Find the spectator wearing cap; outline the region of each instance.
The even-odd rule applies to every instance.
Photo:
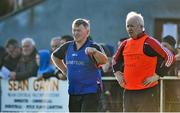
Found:
[[[165,47],[165,48],[169,50],[175,55],[176,54],[175,47],[176,41],[174,37],[170,35],[168,35],[163,38],[162,39],[161,45]],[[162,68],[159,68],[160,73],[159,71],[158,74],[163,75],[161,74],[168,76],[174,76],[175,74],[175,69],[174,71],[175,65],[174,63],[173,65],[169,67],[161,66],[160,67]],[[158,65],[163,65],[161,64],[165,62],[162,61],[164,60],[159,58],[158,61]]]
[[[178,81],[166,80],[168,81],[164,81],[165,91],[165,111],[168,112],[179,112],[180,110],[180,104],[178,104],[180,100],[180,98],[178,98],[180,94],[180,91],[178,86],[180,85]],[[174,55],[176,54],[175,47],[176,41],[174,37],[170,35],[168,35],[163,38],[161,43],[162,45],[163,46],[170,50]],[[161,66],[160,71],[159,75],[160,74],[162,74],[166,76],[176,76],[175,70],[176,66],[176,62],[177,63],[176,61],[173,65],[167,68],[168,67]],[[158,63],[162,64],[163,63],[161,59],[158,59]],[[175,102],[176,104],[174,107]]]
[[[176,41],[174,37],[170,35],[166,35],[168,36],[165,36],[162,40],[161,44],[165,47],[169,49],[175,54],[175,47]]]

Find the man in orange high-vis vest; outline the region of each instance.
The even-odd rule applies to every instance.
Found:
[[[157,61],[158,57],[163,58],[166,67],[170,66],[174,63],[175,59],[174,55],[167,49],[161,46],[159,42],[155,39],[149,36],[145,33],[144,22],[142,15],[135,12],[131,12],[127,14],[126,23],[126,29],[130,37],[130,38],[122,42],[117,51],[113,59],[113,67],[115,76],[121,87],[125,89],[123,97],[123,102],[124,106],[123,111],[126,112],[157,112],[159,111],[158,100],[158,83],[159,77],[156,73],[157,67],[158,69]]]

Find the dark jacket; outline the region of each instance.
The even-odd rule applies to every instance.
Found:
[[[22,55],[17,65],[17,67],[15,71],[16,73],[16,80],[24,80],[30,78],[28,77],[36,76],[37,74],[38,66],[36,62],[36,57],[37,51],[36,48],[30,56],[26,56]]]
[[[13,58],[9,55],[7,54],[4,58],[3,65],[9,69],[10,71],[14,71],[16,68],[17,64],[19,61],[21,56],[17,57],[18,58]]]
[[[0,47],[0,70],[2,66],[4,61],[3,61],[6,53],[4,48],[1,46]]]

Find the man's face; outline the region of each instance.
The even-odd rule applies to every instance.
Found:
[[[6,50],[9,55],[11,55],[14,50],[16,47],[17,46],[12,45],[8,45],[10,46],[6,47]]]
[[[23,46],[22,44],[22,54],[26,56],[27,56],[31,55],[34,49],[34,46],[29,42],[25,42]]]
[[[139,34],[143,32],[143,27],[139,24],[137,19],[135,18],[129,18],[131,19],[127,20],[126,27],[126,29],[128,33],[131,38],[137,38]]]
[[[18,47],[13,51],[12,56],[15,58],[19,57],[21,54],[21,49],[22,48]]]
[[[59,47],[61,45],[60,40],[52,40],[51,43],[51,51],[53,51]]]
[[[161,42],[162,45],[167,48],[171,50],[173,50],[173,48],[169,43],[165,42]]]
[[[18,58],[16,57],[20,56],[21,52],[21,48],[16,45],[9,45],[6,49],[7,53],[13,58]]]
[[[87,39],[89,32],[89,30],[82,25],[76,26],[77,25],[73,26],[72,31],[75,43],[76,42],[81,42]]]

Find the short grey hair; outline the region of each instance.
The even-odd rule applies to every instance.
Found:
[[[35,46],[35,41],[31,38],[28,37],[23,39],[22,38],[21,45],[24,45],[24,43],[29,42],[33,45],[31,46]]]
[[[89,20],[80,18],[76,19],[75,19],[72,24],[72,29],[74,26],[78,26],[82,25],[89,30],[90,30],[90,24]]]
[[[128,20],[132,18],[135,18],[136,19],[138,24],[140,24],[143,28],[144,31],[144,21],[143,16],[139,13],[132,11],[128,13],[126,19],[126,24]]]

